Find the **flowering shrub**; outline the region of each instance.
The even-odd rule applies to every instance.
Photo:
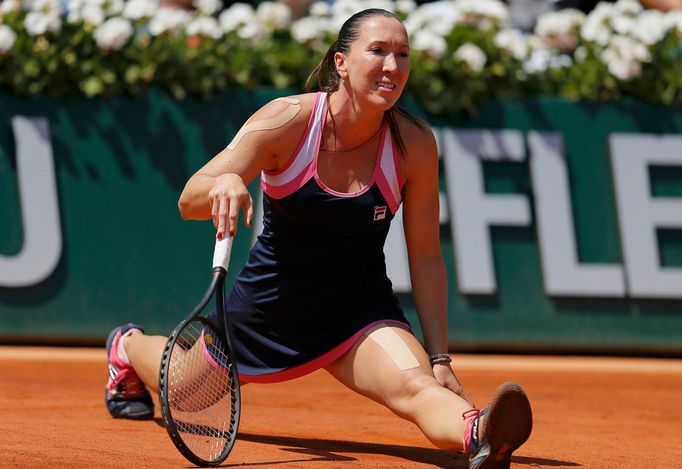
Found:
[[[3,0],[0,4],[0,85],[19,95],[62,94],[77,90],[87,96],[141,93],[151,83],[163,86],[179,99],[191,94],[208,97],[224,89],[264,87],[300,88],[346,19],[356,11],[373,6],[393,11],[403,18],[411,38],[412,73],[408,89],[430,113],[445,114],[470,109],[491,96],[517,97],[529,94],[556,94],[572,99],[607,100],[630,96],[665,105],[682,103],[682,12],[645,11],[637,0],[600,3],[588,16],[576,10],[553,12],[540,17],[532,35],[510,28],[507,6],[498,0],[449,0],[417,5],[411,0],[337,0],[332,6],[324,2],[314,3],[307,17],[292,21],[290,9],[281,3],[265,2],[256,7],[240,2],[222,11],[220,0],[195,0],[193,12],[160,8],[155,0]]]

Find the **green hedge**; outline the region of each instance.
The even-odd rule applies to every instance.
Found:
[[[411,0],[339,0],[331,7],[322,1],[314,4],[308,16],[292,21],[289,9],[280,3],[262,2],[255,8],[248,4],[235,4],[222,11],[218,0],[195,0],[196,10],[188,12],[158,8],[153,0],[4,0],[0,5],[0,85],[16,95],[47,94],[57,96],[77,92],[86,96],[139,94],[153,84],[164,87],[179,100],[190,94],[209,99],[225,89],[251,89],[259,87],[300,88],[347,17],[362,7],[378,6],[394,11],[405,21],[412,43],[412,71],[408,89],[431,114],[446,115],[471,110],[492,96],[511,98],[532,94],[552,94],[575,100],[614,100],[629,96],[657,104],[672,105],[682,103],[682,12],[662,13],[645,9],[635,0],[599,4],[588,16],[572,9],[541,16],[532,35],[510,28],[506,5],[496,0],[454,0],[417,5]]]

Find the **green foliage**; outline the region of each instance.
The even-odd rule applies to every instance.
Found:
[[[26,11],[9,11],[0,18],[0,25],[6,25],[17,34],[11,49],[0,55],[0,85],[19,95],[35,95],[44,93],[56,96],[77,92],[88,97],[143,93],[152,84],[162,86],[177,99],[192,95],[208,99],[227,89],[269,87],[280,89],[302,89],[309,74],[319,61],[333,38],[328,34],[307,44],[296,42],[289,28],[267,32],[255,40],[242,38],[233,30],[216,39],[208,35],[190,35],[182,31],[169,31],[156,35],[150,33],[145,22],[139,21],[133,24],[135,32],[120,49],[102,49],[95,39],[95,27],[84,21],[73,23],[64,21],[58,33],[30,35],[25,28]],[[679,105],[682,101],[682,42],[678,28],[671,28],[660,42],[646,47],[651,59],[638,64],[642,71],[629,79],[616,78],[601,55],[605,48],[577,37],[576,47],[564,52],[554,49],[545,49],[550,58],[542,67],[529,67],[530,53],[522,60],[513,57],[507,49],[495,45],[499,26],[482,28],[458,22],[444,39],[446,46],[445,53],[437,57],[425,50],[413,50],[411,76],[407,91],[415,96],[428,112],[437,115],[471,112],[481,103],[493,97],[515,98],[531,94],[554,94],[573,100],[612,100],[627,96],[665,105]],[[474,46],[485,55],[485,65],[479,69],[455,57],[456,51],[465,44]]]

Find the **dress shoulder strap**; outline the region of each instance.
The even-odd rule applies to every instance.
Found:
[[[391,211],[395,214],[401,204],[402,198],[401,193],[403,182],[399,168],[398,149],[395,143],[389,126],[388,125],[381,146],[379,157],[380,158],[378,172],[376,180],[377,184],[388,204]]]
[[[293,155],[284,167],[275,172],[265,171],[261,172],[261,186],[266,194],[274,198],[284,198],[299,189],[314,175],[315,169],[314,161],[319,150],[327,108],[326,92],[318,92],[316,96],[315,101],[308,125]]]

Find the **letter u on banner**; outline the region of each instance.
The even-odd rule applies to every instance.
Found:
[[[13,256],[0,256],[0,287],[18,288],[34,285],[46,279],[55,269],[61,256],[62,248],[62,239],[55,171],[48,122],[46,118],[41,118],[17,116],[11,119],[16,145],[16,164],[24,238],[22,248],[19,253]]]

